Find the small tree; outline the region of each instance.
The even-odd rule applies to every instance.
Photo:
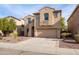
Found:
[[[65,28],[65,19],[62,17],[60,21],[61,27],[62,32]]]
[[[4,29],[3,28],[3,21],[4,20],[0,19],[0,30]]]
[[[14,19],[13,19],[4,18],[0,19],[0,30],[2,30],[2,31],[5,35],[10,33],[11,32],[16,29],[16,25],[14,21]]]
[[[11,31],[12,31],[16,29],[16,25],[13,19],[10,19],[8,26],[8,30]]]

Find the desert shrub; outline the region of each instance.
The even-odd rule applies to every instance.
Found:
[[[70,33],[61,33],[61,37],[64,38],[66,38],[70,36],[72,34]]]
[[[17,32],[13,32],[13,37],[16,38],[18,37],[18,33]]]
[[[78,44],[79,42],[79,34],[75,34],[74,37],[75,40]]]

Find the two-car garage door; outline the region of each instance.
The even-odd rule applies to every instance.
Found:
[[[37,36],[40,37],[44,37],[53,38],[51,37],[56,38],[57,36],[57,30],[55,29],[40,29],[38,30],[37,31]]]

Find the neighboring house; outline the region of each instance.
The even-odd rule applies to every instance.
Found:
[[[21,20],[12,16],[6,16],[8,17],[4,17],[10,19],[11,20],[12,18],[15,22],[17,27],[16,30],[13,31],[16,32],[14,31],[18,32],[19,37],[20,36],[24,36],[24,20]]]
[[[34,33],[35,37],[45,37],[49,38],[47,37],[52,38],[52,37],[55,38],[60,38],[60,24],[61,14],[61,10],[56,10],[53,8],[47,7],[45,7],[41,9],[40,8],[39,12],[35,13],[33,13],[35,17],[34,23],[35,21],[34,25],[35,31],[34,29],[35,33],[34,31],[35,35]]]
[[[79,33],[79,5],[78,5],[73,12],[67,21],[68,23],[68,29],[73,35]]]
[[[17,31],[19,36],[24,36],[24,24],[25,26],[24,20],[17,21],[16,19],[16,23],[17,27],[16,29]]]
[[[28,15],[29,16],[25,16],[23,19],[25,23],[25,27],[24,32],[25,30],[24,35],[30,37],[34,37],[34,19],[35,21],[34,16]]]

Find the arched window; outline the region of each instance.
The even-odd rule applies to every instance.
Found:
[[[49,14],[47,13],[44,14],[44,19],[47,20],[49,19]]]

